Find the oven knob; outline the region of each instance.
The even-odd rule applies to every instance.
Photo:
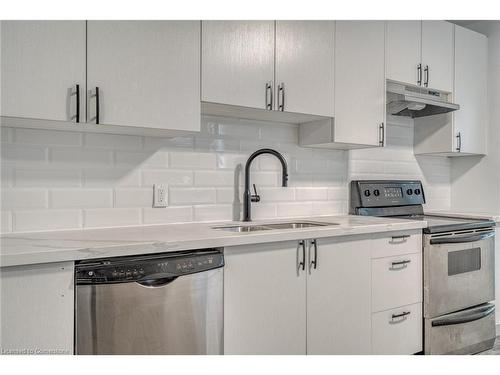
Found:
[[[367,189],[368,190],[364,190],[364,195],[367,197],[369,197],[371,194],[369,190]]]
[[[420,189],[416,188],[418,189],[414,189],[416,190],[414,191],[416,195],[419,195],[421,193]]]
[[[94,272],[92,271],[88,271],[88,276],[91,276],[91,278],[94,274]]]
[[[374,195],[378,197],[380,195],[380,191],[377,189],[374,190]]]
[[[413,194],[413,190],[411,189],[407,189],[406,193],[409,195],[412,195]]]

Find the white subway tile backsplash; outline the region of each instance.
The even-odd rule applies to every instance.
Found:
[[[194,206],[194,220],[202,222],[211,221],[224,221],[233,220],[233,206],[229,204],[220,204],[216,205],[198,205]]]
[[[166,170],[157,169],[153,170],[143,170],[142,175],[142,186],[152,186],[155,184],[167,184],[171,186],[184,186],[193,184],[193,172],[189,170]]]
[[[114,207],[151,207],[153,203],[153,189],[147,188],[116,188],[114,198]]]
[[[81,219],[81,210],[55,210],[49,209],[47,210],[40,210],[18,211],[13,211],[13,231],[18,232],[40,231],[47,230],[52,230],[75,229],[80,228],[82,224]]]
[[[83,149],[71,148],[54,148],[50,150],[50,162],[71,166],[73,168],[92,166],[101,166],[111,164],[112,160],[112,154],[111,150],[89,149]]]
[[[91,188],[100,187],[114,187],[118,186],[122,187],[139,187],[141,184],[141,179],[140,170],[117,168],[87,168],[83,170],[83,186]]]
[[[296,199],[300,201],[308,201],[327,200],[328,198],[328,189],[325,187],[310,187],[306,188],[296,188],[295,191]]]
[[[17,187],[78,187],[81,185],[81,171],[77,169],[58,169],[41,168],[37,169],[16,169],[14,173],[14,185]]]
[[[137,225],[141,224],[141,208],[104,208],[102,209],[87,209],[83,210],[84,216],[84,227],[109,227],[118,226]]]
[[[50,208],[96,208],[113,207],[113,195],[111,189],[86,189],[81,188],[77,189],[54,189],[50,190]]]
[[[44,189],[2,189],[1,194],[1,203],[2,209],[8,210],[11,209],[21,209],[44,208],[48,207],[47,191]]]
[[[347,212],[349,198],[348,182],[353,179],[376,179],[413,178],[423,180],[427,199],[427,209],[450,209],[450,161],[443,157],[415,156],[412,149],[413,137],[413,123],[411,119],[388,116],[387,147],[346,151],[304,148],[297,145],[297,126],[292,125],[206,116],[202,118],[202,129],[198,135],[172,138],[148,137],[2,128],[2,217],[2,232],[32,231],[95,227],[241,219],[245,163],[252,152],[267,147],[276,149],[285,155],[289,171],[288,187],[281,188],[281,165],[275,157],[263,154],[252,162],[251,184],[255,183],[262,202],[252,204],[253,219],[266,219],[318,215],[342,214]],[[152,185],[161,183],[167,185],[169,190],[169,208],[152,208]]]
[[[170,152],[170,167],[178,169],[215,169],[216,165],[216,155],[212,153],[205,153],[183,152]]]
[[[312,202],[292,202],[290,203],[281,203],[277,204],[277,217],[295,217],[312,216]]]
[[[15,129],[14,138],[15,143],[50,145],[75,146],[80,146],[82,143],[82,135],[75,132],[53,131],[47,130],[25,129],[18,128],[20,129]]]
[[[169,188],[169,199],[171,205],[185,205],[208,204],[216,202],[216,190],[213,188]]]
[[[235,181],[238,176],[235,177],[235,173],[232,171],[217,170],[215,171],[194,171],[194,181],[195,185],[200,186],[211,186],[215,187],[222,186],[234,186]]]
[[[191,205],[187,206],[180,206],[161,208],[143,208],[143,223],[146,224],[177,223],[190,222],[193,220],[192,207]]]
[[[138,136],[121,135],[105,134],[100,134],[86,133],[84,139],[84,146],[90,148],[116,149],[121,150],[127,150],[142,149],[142,138]]]

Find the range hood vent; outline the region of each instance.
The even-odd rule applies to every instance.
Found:
[[[398,116],[405,116],[415,118],[424,117],[451,112],[459,109],[460,105],[449,102],[449,93],[431,89],[401,84],[387,81],[387,105],[388,113]]]

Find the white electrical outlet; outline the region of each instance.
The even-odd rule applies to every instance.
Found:
[[[153,187],[153,206],[154,208],[158,208],[167,207],[168,205],[168,193],[167,186],[163,184],[154,184]]]

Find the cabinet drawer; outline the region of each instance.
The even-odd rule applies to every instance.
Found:
[[[372,314],[372,354],[378,354],[394,355],[403,354],[413,354],[422,351],[422,303],[417,303],[412,305],[404,306],[399,308]]]
[[[404,254],[417,253],[422,251],[422,235],[421,230],[415,230],[417,231],[394,232],[389,235],[386,234],[374,237],[372,244],[372,258],[377,258],[386,257]]]
[[[408,254],[392,257],[376,259],[372,259],[372,312],[377,312],[400,306],[407,305],[422,301],[422,256],[420,252],[415,254]]]

